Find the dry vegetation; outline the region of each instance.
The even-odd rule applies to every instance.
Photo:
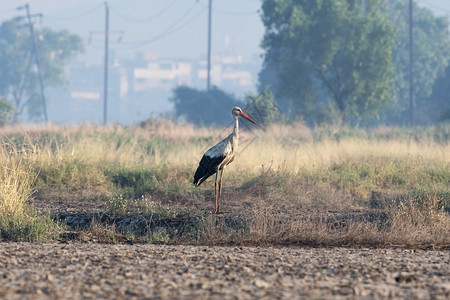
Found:
[[[32,240],[78,238],[114,242],[123,241],[212,244],[246,244],[350,246],[382,246],[450,248],[450,126],[409,129],[383,127],[367,130],[344,128],[319,128],[312,130],[300,124],[270,126],[264,131],[243,131],[241,138],[239,155],[224,173],[224,205],[230,213],[220,216],[210,215],[214,190],[212,179],[197,189],[191,183],[193,173],[203,152],[228,133],[221,129],[196,129],[190,124],[177,125],[167,120],[154,120],[132,127],[90,125],[63,127],[52,126],[2,128],[0,210],[0,238],[6,240]],[[69,215],[89,219],[88,226],[65,225]],[[57,213],[63,222],[53,222]]]

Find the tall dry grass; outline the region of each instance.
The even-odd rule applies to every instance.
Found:
[[[48,216],[38,214],[28,206],[28,201],[35,190],[34,185],[39,173],[36,164],[38,165],[39,155],[36,147],[30,144],[20,146],[10,143],[2,143],[0,146],[0,241],[6,240],[11,241],[25,241],[29,242],[34,241],[40,242],[54,240],[60,226],[56,223]]]
[[[263,130],[242,131],[238,153],[235,160],[225,171],[226,180],[233,185],[242,185],[258,176],[277,177],[286,183],[312,182],[318,185],[328,182],[339,189],[347,190],[367,198],[373,190],[394,188],[409,189],[424,185],[443,186],[448,183],[450,160],[450,145],[445,138],[446,130],[441,133],[436,129],[429,134],[427,130],[422,135],[406,130],[402,133],[389,128],[377,128],[371,131],[319,129],[312,130],[300,124],[287,125],[273,125]],[[107,175],[121,170],[172,169],[185,177],[178,178],[178,184],[184,185],[190,182],[189,174],[193,172],[204,152],[229,133],[231,129],[196,129],[191,125],[177,125],[165,119],[131,127],[112,126],[106,127],[91,125],[60,127],[55,126],[16,128],[2,128],[0,132],[19,148],[28,142],[40,150],[32,155],[39,172],[39,179],[54,187],[75,190],[79,187],[89,187],[110,190]]]
[[[321,170],[325,173],[340,168],[371,166],[372,169],[362,170],[383,184],[380,174],[392,172],[397,168],[411,176],[420,177],[427,165],[448,167],[450,163],[450,144],[441,138],[437,141],[427,137],[420,139],[406,131],[402,136],[397,131],[391,139],[385,129],[376,129],[363,134],[358,131],[352,135],[348,132],[337,138],[335,132],[321,133],[319,129],[313,131],[299,124],[270,126],[265,130],[242,131],[237,158],[227,169],[226,175],[237,178],[246,178],[257,175],[268,169],[281,171],[290,176],[295,176]],[[128,127],[114,126],[106,127],[91,125],[60,127],[55,126],[16,128],[2,128],[0,132],[19,148],[28,143],[39,147],[39,151],[34,154],[34,159],[43,171],[60,167],[68,172],[76,172],[72,175],[73,185],[80,184],[74,177],[88,176],[82,180],[88,184],[92,180],[94,185],[104,184],[105,179],[96,170],[111,166],[130,168],[142,168],[162,166],[194,170],[204,152],[229,133],[231,129],[219,130],[195,129],[190,125],[177,125],[165,120],[140,126]]]
[[[267,165],[271,163],[274,168],[287,167],[294,173],[303,167],[325,166],[351,159],[362,159],[376,157],[388,159],[412,159],[417,158],[445,163],[450,163],[450,145],[447,139],[442,138],[436,141],[431,137],[418,138],[405,130],[403,134],[381,127],[368,132],[355,130],[354,134],[347,133],[337,138],[335,132],[320,133],[321,128],[314,131],[300,124],[286,125],[275,124],[263,130],[241,131],[241,136],[238,154],[240,160],[234,169],[256,172],[262,164]],[[62,127],[50,126],[7,127],[0,130],[4,136],[27,136],[31,140],[49,146],[46,150],[60,156],[72,157],[89,162],[113,162],[121,164],[146,163],[157,164],[195,164],[204,151],[231,132],[231,128],[225,129],[210,129],[204,128],[196,129],[190,124],[178,125],[166,120],[150,123],[145,126],[130,126],[132,127],[86,125]]]
[[[33,192],[33,184],[37,176],[37,175],[33,170],[33,156],[34,154],[32,149],[18,149],[13,145],[0,145],[0,216],[11,215],[23,215],[25,211],[27,201]]]
[[[448,212],[442,210],[450,210],[450,146],[448,139],[450,129],[426,128],[415,131],[383,127],[367,130],[343,128],[320,128],[312,130],[299,123],[290,125],[271,125],[264,130],[247,130],[242,126],[238,155],[225,172],[225,202],[239,204],[244,202],[264,204],[267,209],[255,211],[247,229],[243,231],[235,231],[220,221],[212,220],[201,230],[202,240],[223,237],[244,243],[301,241],[313,244],[344,244],[362,239],[385,245],[400,241],[405,244],[431,237],[430,241],[445,241],[449,220]],[[119,199],[132,202],[144,195],[159,203],[175,207],[189,204],[196,207],[204,207],[214,188],[210,180],[197,189],[191,183],[193,174],[204,152],[230,132],[232,128],[222,129],[195,128],[188,124],[178,125],[166,120],[158,120],[130,127],[85,125],[64,127],[48,126],[7,127],[0,129],[4,142],[0,147],[1,171],[0,211],[23,211],[32,192],[36,190],[35,196],[44,201],[52,195],[66,195],[69,200],[89,201]],[[286,217],[278,217],[275,211],[303,207],[316,207],[335,210],[366,209],[376,200],[373,195],[379,193],[390,206],[388,217],[394,226],[380,228],[377,224],[356,222],[338,229],[329,224],[308,219],[297,219],[284,222]],[[422,208],[434,202],[430,209]]]

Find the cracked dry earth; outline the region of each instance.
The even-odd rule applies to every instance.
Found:
[[[91,299],[95,298],[122,299],[294,299],[352,298],[373,299],[450,299],[450,251],[434,251],[387,249],[306,248],[213,247],[177,245],[115,245],[71,243],[63,244],[0,243],[0,299]]]

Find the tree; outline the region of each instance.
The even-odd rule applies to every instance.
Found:
[[[23,113],[25,106],[29,115],[33,119],[39,119],[43,113],[37,74],[34,62],[35,58],[31,49],[31,38],[29,29],[25,27],[21,18],[16,18],[5,22],[0,25],[0,74],[0,94],[7,98],[11,98],[14,105],[16,114],[15,120]],[[77,54],[82,52],[83,48],[81,38],[76,35],[70,34],[67,30],[58,31],[54,31],[48,28],[43,28],[40,30],[35,30],[36,45],[40,63],[43,82],[44,87],[63,85],[65,82],[64,65]]]
[[[277,79],[274,89],[277,96],[286,99],[296,107],[297,113],[305,117],[309,116],[314,108],[330,102],[339,114],[339,118],[347,122],[353,119],[360,120],[364,118],[377,117],[381,108],[389,103],[394,79],[392,59],[392,50],[395,39],[393,27],[384,12],[385,0],[264,0],[262,7],[262,21],[266,28],[262,46],[265,51],[264,67],[260,78],[271,78],[275,72]],[[261,86],[266,85],[262,81]]]
[[[245,108],[246,112],[253,116],[260,124],[264,124],[281,122],[286,122],[286,117],[280,108],[274,100],[273,93],[268,88],[264,88],[260,93],[256,94],[247,94],[246,99],[247,104]]]
[[[435,82],[432,93],[427,102],[427,106],[423,108],[421,107],[428,119],[432,119],[434,122],[438,121],[450,121],[450,65],[448,65],[445,72],[445,75],[438,78]]]
[[[13,106],[9,103],[5,101],[5,99],[0,98],[0,126],[4,126],[4,125],[8,124],[14,111]]]
[[[435,116],[426,117],[430,107],[434,105],[431,96],[435,82],[440,76],[444,75],[445,70],[449,63],[450,55],[449,49],[450,45],[449,23],[447,17],[435,17],[430,9],[418,7],[414,2],[413,11],[413,58],[413,68],[414,72],[413,81],[413,97],[415,101],[415,117],[416,121],[425,121],[430,118],[436,120]],[[389,1],[387,13],[395,26],[397,41],[394,48],[393,56],[396,72],[397,88],[394,92],[394,102],[386,116],[392,122],[405,124],[407,119],[409,107],[409,37],[408,32],[409,28],[408,5],[408,1],[398,0]]]
[[[236,99],[231,95],[215,87],[208,91],[202,91],[184,86],[180,86],[173,90],[173,97],[169,100],[174,103],[176,116],[186,118],[186,120],[199,126],[207,126],[214,125],[227,126],[231,121],[231,109],[235,106],[242,105],[242,102]]]

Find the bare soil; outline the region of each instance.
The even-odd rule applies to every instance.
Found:
[[[82,196],[74,197],[69,194],[58,197],[45,195],[31,200],[29,204],[40,212],[49,214],[59,221],[67,225],[69,229],[75,230],[69,235],[62,237],[63,241],[74,240],[88,241],[89,237],[79,235],[85,233],[78,230],[88,230],[93,223],[100,224],[107,227],[113,225],[115,232],[125,232],[132,226],[135,230],[135,235],[144,234],[150,230],[161,230],[170,235],[173,231],[181,234],[186,229],[198,222],[200,217],[211,217],[214,206],[213,200],[209,201],[182,199],[176,203],[170,203],[158,202],[162,205],[169,207],[175,216],[160,219],[149,213],[131,212],[119,215],[111,215],[107,213],[107,204],[100,200],[89,200]],[[377,209],[353,209],[344,206],[339,208],[303,206],[285,201],[280,201],[275,204],[265,201],[255,201],[251,198],[245,199],[230,193],[230,197],[223,201],[222,208],[225,213],[215,216],[219,219],[224,219],[227,226],[239,230],[244,230],[248,223],[258,214],[264,211],[277,219],[287,223],[297,220],[305,220],[312,222],[324,223],[334,227],[344,228],[355,222],[370,223],[385,226],[387,221],[385,211]],[[422,249],[429,249],[431,245],[421,245]],[[204,199],[213,199],[214,194],[212,194]],[[305,246],[318,246],[314,244],[301,244]],[[364,246],[374,246],[368,244]]]
[[[302,248],[207,247],[201,246],[131,245],[82,244],[77,243],[54,244],[0,243],[0,298],[5,299],[145,299],[294,299],[353,298],[378,299],[450,299],[450,251],[435,251],[388,249]]]
[[[46,244],[22,243],[0,243],[0,299],[9,299],[222,299],[322,299],[326,298],[341,299],[450,299],[450,251],[395,249],[286,247],[225,247],[213,246],[126,244],[113,244],[91,243],[93,239],[68,236],[62,243]],[[55,215],[72,226],[87,226],[94,217],[103,222],[112,221],[103,214],[105,205],[100,202],[82,202],[55,199],[51,201],[36,200],[31,204],[38,209]],[[364,218],[372,222],[382,221],[382,216],[373,211],[349,212],[327,210],[323,212],[323,216],[342,225],[352,218]],[[236,220],[251,204],[231,202],[225,207]],[[292,212],[297,216],[309,214],[307,209],[280,207],[279,211]],[[117,223],[130,221],[134,216],[126,216],[112,220]],[[211,206],[211,203],[198,203],[192,209]],[[176,217],[168,222],[178,222]]]

